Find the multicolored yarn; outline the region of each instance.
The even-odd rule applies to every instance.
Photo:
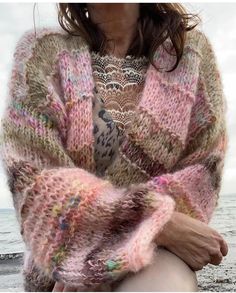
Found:
[[[85,42],[80,37],[70,36],[61,30],[41,29],[36,39],[33,31],[26,32],[18,42],[14,56],[14,63],[11,77],[8,104],[2,121],[1,154],[26,248],[28,252],[24,262],[25,290],[30,291],[50,291],[55,281],[60,281],[72,286],[76,286],[79,291],[92,290],[103,284],[110,284],[125,277],[128,272],[137,272],[151,263],[156,245],[154,241],[175,210],[185,213],[204,222],[208,223],[216,206],[220,190],[224,159],[228,141],[225,119],[226,106],[221,80],[212,46],[204,34],[196,29],[188,33],[183,56],[177,68],[172,72],[164,72],[175,63],[175,58],[167,53],[162,46],[158,48],[155,55],[155,64],[163,71],[158,71],[150,64],[147,71],[144,87],[133,117],[113,163],[107,168],[103,179],[95,175],[93,123],[92,102],[95,94],[90,52]],[[170,41],[166,40],[166,46],[170,46]]]

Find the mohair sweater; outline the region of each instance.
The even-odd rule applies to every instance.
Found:
[[[8,104],[2,120],[1,139],[1,156],[8,177],[8,181],[20,226],[22,236],[28,252],[25,256],[24,266],[25,274],[25,291],[50,291],[55,281],[61,281],[68,285],[77,287],[79,291],[94,290],[102,284],[111,284],[123,278],[130,272],[137,272],[151,263],[156,245],[154,241],[175,210],[189,215],[204,222],[208,223],[216,206],[221,186],[221,180],[228,140],[225,121],[226,105],[221,79],[212,46],[206,36],[196,29],[187,33],[183,56],[177,68],[172,72],[165,72],[175,64],[175,58],[166,52],[161,45],[157,50],[155,56],[155,64],[163,69],[158,71],[150,64],[148,68],[141,98],[137,105],[132,121],[126,129],[124,139],[117,144],[117,153],[112,163],[107,167],[104,176],[97,176],[94,157],[95,147],[93,104],[96,99],[97,91],[92,72],[90,51],[85,41],[79,37],[71,36],[59,29],[48,28],[39,30],[36,37],[33,30],[27,31],[20,39],[16,47],[11,78],[9,84]],[[165,46],[170,49],[170,41],[166,39]]]

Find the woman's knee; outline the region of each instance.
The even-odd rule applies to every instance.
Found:
[[[163,248],[158,248],[157,253],[152,264],[154,272],[158,273],[159,277],[158,279],[159,283],[163,282],[163,291],[184,291],[182,292],[190,291],[195,292],[193,291],[198,291],[197,279],[196,274],[184,261],[177,256],[171,252]],[[166,282],[163,281],[166,280]]]
[[[148,266],[142,270],[137,273],[131,274],[126,278],[116,287],[114,291],[130,291],[128,292],[136,291],[140,292],[147,291],[184,291],[182,292],[191,291],[198,291],[196,273],[190,269],[188,265],[185,263],[178,257],[172,253],[162,248],[158,248],[152,263]]]

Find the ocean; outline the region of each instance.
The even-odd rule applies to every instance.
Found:
[[[224,237],[228,244],[229,248],[228,254],[219,266],[207,265],[201,271],[197,273],[198,277],[200,291],[213,291],[218,292],[231,291],[236,291],[236,280],[235,276],[236,266],[236,194],[220,195],[219,204],[209,225],[214,228]],[[0,291],[4,290],[9,291],[22,291],[22,278],[20,274],[20,270],[22,262],[20,255],[24,250],[24,244],[21,237],[19,225],[13,209],[0,209]]]
[[[15,215],[15,209],[0,209],[0,292],[3,291],[14,292],[23,291],[23,278],[21,273],[21,269],[23,265],[23,258],[24,244],[21,237],[20,232],[19,224]]]
[[[8,254],[22,252],[24,251],[24,245],[20,232],[19,224],[15,215],[15,210],[13,209],[0,209],[0,254]]]

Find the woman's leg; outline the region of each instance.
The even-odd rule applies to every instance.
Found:
[[[177,256],[169,251],[163,248],[158,248],[153,263],[137,273],[133,273],[128,276],[117,285],[113,288],[113,292],[122,291],[131,292],[135,291],[139,292],[150,291],[148,292],[157,291],[184,291],[182,292],[191,291],[198,291],[197,280],[195,272],[191,270],[189,266]]]

